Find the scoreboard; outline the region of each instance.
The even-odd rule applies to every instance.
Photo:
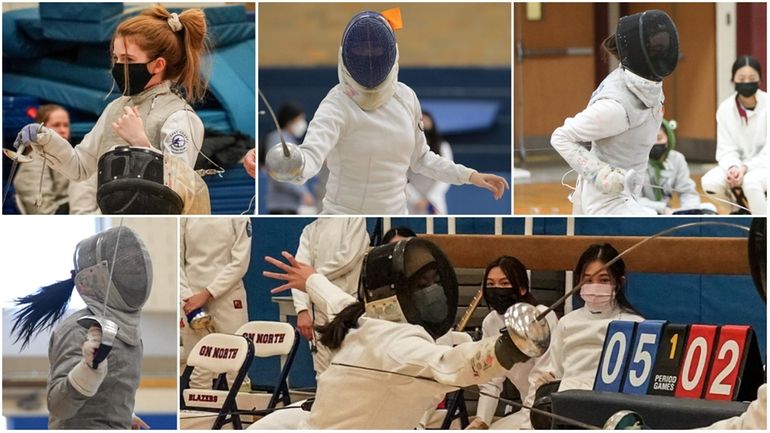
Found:
[[[719,326],[698,324],[686,325],[669,323],[665,321],[648,320],[643,322],[613,321],[608,328],[594,384],[594,391],[621,392],[625,394],[674,396],[680,398],[689,398],[715,400],[755,400],[758,386],[763,382],[763,370],[756,336],[750,326],[734,325]]]

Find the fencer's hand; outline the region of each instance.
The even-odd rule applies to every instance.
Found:
[[[484,430],[489,429],[489,426],[483,421],[479,418],[478,417],[474,419],[470,422],[470,424],[464,429],[469,430]]]
[[[309,341],[313,341],[313,321],[308,311],[304,310],[299,312],[297,316],[297,328],[300,334]]]
[[[210,292],[206,289],[205,289],[189,297],[183,299],[184,304],[183,307],[183,311],[187,314],[206,305],[212,296]]]
[[[594,186],[605,194],[616,195],[621,193],[624,189],[626,182],[626,174],[624,170],[612,167],[609,165],[605,165],[600,169],[598,170],[597,175],[594,181]]]
[[[243,159],[243,164],[244,168],[250,177],[255,178],[256,176],[256,153],[255,149],[250,149],[245,155]]]
[[[134,430],[150,429],[150,426],[139,417],[135,414],[132,414],[132,420],[131,429]]]
[[[37,142],[37,134],[41,127],[41,124],[35,123],[31,123],[24,126],[19,132],[13,144],[14,148],[18,150],[21,145],[28,147],[30,143]]]
[[[550,372],[547,372],[542,375],[536,379],[532,386],[536,389],[548,383],[552,382],[556,380],[556,378],[554,374]]]
[[[279,273],[264,271],[263,276],[274,279],[286,281],[286,283],[271,290],[272,295],[278,293],[292,289],[297,289],[302,291],[306,290],[305,285],[308,278],[315,273],[315,269],[311,266],[297,261],[290,253],[283,251],[282,256],[288,261],[288,265],[272,257],[266,256],[265,260],[286,273]]]
[[[152,146],[145,132],[143,121],[140,116],[138,108],[136,106],[132,107],[124,107],[124,113],[117,121],[112,123],[112,126],[121,138],[131,146],[138,147],[144,147],[151,148]]]
[[[508,182],[503,178],[494,174],[473,172],[468,180],[475,186],[489,190],[493,193],[495,200],[501,199],[506,189],[510,189]]]
[[[742,185],[742,180],[747,170],[747,166],[743,165],[739,166],[733,166],[729,168],[727,172],[726,179],[728,183],[731,187],[737,187]]]
[[[84,361],[89,367],[93,368],[93,362],[96,350],[98,349],[101,344],[102,336],[102,330],[97,326],[92,326],[87,330],[86,339],[81,346],[82,353]]]

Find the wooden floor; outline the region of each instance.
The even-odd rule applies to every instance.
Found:
[[[564,215],[571,214],[572,210],[572,204],[567,198],[571,190],[557,182],[552,183],[518,183],[514,185],[514,215],[555,215],[560,214]],[[729,206],[706,198],[701,196],[701,202],[710,201],[715,205],[719,214],[729,214]],[[700,180],[701,176],[692,176],[700,193]],[[673,207],[678,207],[678,196],[673,199]]]

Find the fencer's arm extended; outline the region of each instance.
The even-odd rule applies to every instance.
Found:
[[[740,123],[742,121],[739,117],[737,124],[733,121],[736,116],[734,112],[735,108],[734,105],[723,108],[721,104],[716,114],[717,128],[716,159],[720,167],[726,171],[735,166],[740,166],[742,162],[739,145],[736,141],[736,139],[732,133],[732,128],[739,127],[743,127]]]
[[[249,268],[251,252],[250,220],[247,218],[234,218],[230,220],[235,236],[235,241],[230,252],[231,258],[230,262],[222,268],[214,279],[206,288],[214,298],[218,298],[239,285]]]
[[[430,151],[424,131],[416,125],[422,125],[420,120],[422,111],[418,98],[413,94],[414,113],[416,115],[414,132],[415,138],[415,146],[410,159],[410,167],[414,173],[418,173],[439,181],[456,185],[461,185],[470,183],[470,176],[477,171],[456,163],[451,159],[442,157]]]
[[[433,379],[440,383],[448,386],[446,393],[456,386],[463,387],[487,382],[502,375],[517,362],[527,361],[527,357],[519,352],[517,358],[506,352],[507,348],[501,350],[501,337],[493,337],[474,342],[465,343],[452,347],[438,345],[432,340],[426,339],[426,333],[416,331],[412,334],[404,337],[398,343],[383,349],[386,355],[399,367],[395,371]]]
[[[323,264],[314,264],[316,266],[316,271],[324,275],[330,280],[334,280],[350,272],[356,267],[360,267],[364,256],[366,254],[369,243],[369,237],[366,228],[366,223],[364,217],[349,217],[345,218],[335,219],[339,223],[338,228],[343,231],[342,235],[345,239],[334,254],[332,258]]]
[[[49,165],[69,179],[75,181],[83,181],[89,178],[97,169],[98,148],[105,128],[111,126],[106,124],[106,116],[111,107],[112,102],[104,111],[90,132],[86,134],[81,143],[74,147],[66,140],[58,135],[55,131],[44,127],[37,137],[37,141],[31,143],[33,149],[46,159]]]
[[[705,428],[705,429],[722,430],[767,430],[767,401],[766,397],[767,389],[767,383],[760,385],[758,392],[758,398],[752,402],[744,413],[738,416],[719,421]]]
[[[340,104],[334,103],[331,98],[334,88],[321,103],[309,124],[302,145],[298,147],[303,154],[305,161],[301,176],[290,182],[302,184],[314,176],[320,171],[327,156],[336,145],[345,128],[345,120],[346,116]],[[268,146],[272,146],[276,143],[272,143]]]
[[[49,412],[61,419],[68,419],[73,417],[87,401],[91,397],[96,393],[106,374],[106,371],[95,370],[86,365],[83,358],[82,345],[86,338],[86,330],[77,325],[55,331],[52,335],[49,346],[49,360],[50,366],[47,389],[47,403]]]
[[[597,156],[582,146],[581,143],[590,142],[600,139],[617,135],[629,129],[629,125],[626,112],[619,102],[607,99],[600,99],[579,113],[573,118],[567,118],[563,126],[556,129],[551,136],[551,145],[574,170],[585,179],[593,183],[602,169],[608,167],[607,163],[599,160]]]

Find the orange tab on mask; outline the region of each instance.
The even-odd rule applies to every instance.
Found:
[[[380,13],[388,22],[394,30],[398,30],[403,28],[403,20],[402,20],[400,8],[393,8],[380,12]]]

